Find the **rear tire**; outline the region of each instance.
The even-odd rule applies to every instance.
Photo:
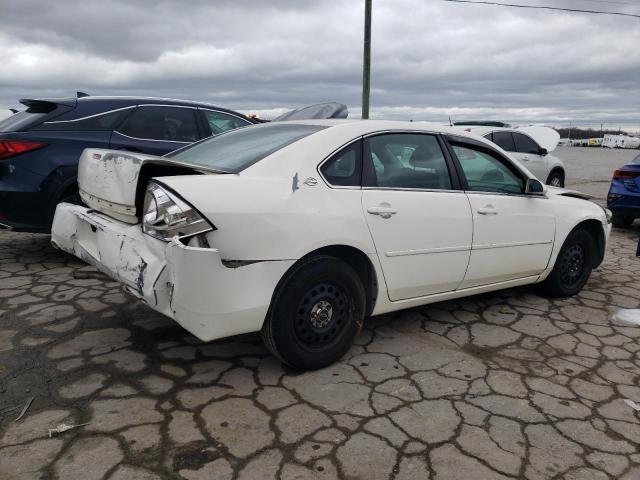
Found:
[[[359,276],[351,266],[338,258],[327,256],[317,256],[304,261],[297,265],[288,273],[275,294],[270,308],[261,331],[262,339],[269,350],[284,363],[298,370],[312,370],[324,367],[337,361],[349,350],[363,324],[365,308],[365,291]]]
[[[558,170],[554,171],[552,171],[549,176],[546,183],[551,186],[564,188],[564,176],[562,172]]]
[[[578,228],[570,233],[566,239],[559,253],[552,271],[549,276],[539,285],[543,292],[552,297],[568,297],[577,294],[584,286],[588,280],[592,270],[596,251],[596,243],[591,234],[586,229]]]
[[[630,227],[633,223],[634,221],[634,217],[630,216],[626,216],[617,214],[613,214],[611,221],[613,226],[619,228],[626,228]]]

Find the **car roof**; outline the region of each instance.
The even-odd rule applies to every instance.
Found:
[[[515,128],[503,127],[481,126],[455,126],[451,127],[459,131],[465,131],[474,133],[474,134],[482,136],[488,133],[500,131],[515,132],[521,133]]]
[[[73,109],[65,113],[58,120],[62,119],[67,120],[75,120],[86,116],[138,105],[156,105],[179,106],[197,108],[210,109],[242,117],[250,121],[246,116],[239,112],[210,104],[185,100],[153,97],[119,96],[86,96],[75,98],[49,98],[37,99],[37,101],[50,102],[69,106]]]
[[[426,122],[399,121],[393,120],[347,119],[313,119],[311,120],[283,121],[277,123],[282,124],[317,125],[333,129],[348,130],[355,135],[364,135],[377,132],[404,130],[446,134],[461,136],[477,139],[475,132],[471,133],[454,127],[444,126]]]

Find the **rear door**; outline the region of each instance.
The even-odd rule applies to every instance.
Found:
[[[525,195],[526,176],[510,161],[494,150],[482,144],[461,139],[449,138],[455,159],[464,175],[465,186],[473,217],[473,241],[468,268],[461,288],[468,288],[539,275],[547,266],[553,245],[555,230],[555,215],[547,197]]]
[[[469,259],[472,237],[471,211],[467,197],[460,189],[456,176],[451,175],[451,160],[437,135],[408,132],[404,133],[388,133],[371,136],[365,139],[363,153],[363,185],[362,206],[384,274],[390,300],[395,301],[456,290],[463,279]]]
[[[196,119],[196,109],[192,107],[169,105],[141,105],[114,131],[111,140],[111,148],[157,155],[162,155],[199,140],[201,136]]]

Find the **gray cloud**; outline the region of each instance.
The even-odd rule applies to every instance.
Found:
[[[71,96],[77,89],[97,94],[162,96],[206,101],[245,111],[258,111],[270,116],[287,108],[324,100],[344,101],[357,116],[360,110],[363,3],[328,0],[315,2],[242,0],[230,1],[148,1],[74,2],[67,0],[53,2],[0,0],[0,54],[4,64],[0,72],[0,108],[15,106],[19,97]],[[477,117],[524,121],[638,122],[640,55],[640,19],[458,4],[431,0],[373,0],[372,116],[424,120]],[[516,0],[520,2],[640,13],[640,6],[627,1],[605,2],[593,0]]]

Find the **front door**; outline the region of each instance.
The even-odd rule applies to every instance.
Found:
[[[514,154],[515,157],[542,182],[546,183],[549,172],[547,167],[548,163],[546,156],[540,155],[540,146],[530,137],[521,133],[513,132],[513,136],[515,141],[516,152]]]
[[[461,289],[539,275],[547,266],[552,250],[555,232],[555,217],[546,197],[525,195],[526,177],[507,159],[490,148],[461,141],[451,140],[452,149],[460,165],[467,183],[467,195],[473,214],[473,239],[469,265]]]
[[[439,139],[435,135],[412,133],[388,133],[365,138],[363,162],[365,180],[362,198],[363,209],[383,271],[390,300],[395,301],[456,290],[463,279],[469,260],[472,236],[471,211],[467,197],[459,188],[456,178],[450,175],[450,159],[445,158]]]

